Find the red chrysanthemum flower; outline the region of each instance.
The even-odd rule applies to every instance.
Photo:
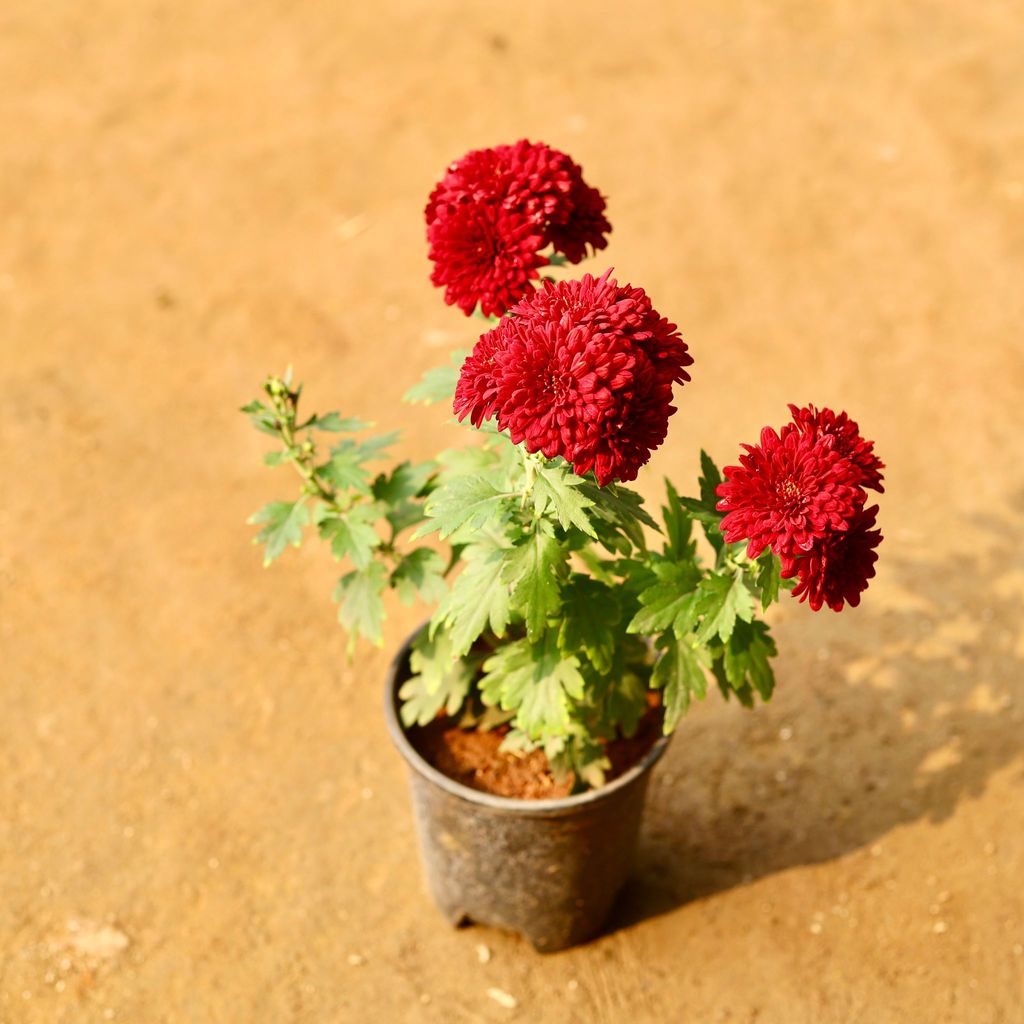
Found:
[[[537,277],[536,269],[550,261],[539,252],[550,245],[574,264],[584,257],[588,249],[604,249],[610,226],[604,215],[604,198],[583,181],[581,168],[563,153],[545,145],[522,140],[516,144],[472,151],[451,165],[432,192],[425,209],[431,258],[435,265],[431,281],[446,286],[445,300],[469,313],[480,303],[485,314],[500,314],[530,290],[530,281]]]
[[[798,431],[783,432],[783,437],[767,426],[761,432],[760,445],[743,445],[748,454],[739,456],[741,465],[725,467],[725,481],[717,486],[718,509],[726,513],[720,525],[727,543],[748,540],[748,557],[757,558],[767,546],[782,559],[784,576],[793,576],[795,558],[808,551],[830,531],[843,531],[865,500],[856,468],[835,449],[833,436],[816,438]]]
[[[530,289],[530,281],[539,277],[537,268],[549,262],[538,252],[543,243],[536,227],[520,215],[493,204],[467,204],[457,205],[433,223],[429,231],[430,257],[435,263],[430,281],[446,288],[445,301],[450,305],[457,305],[469,316],[479,304],[484,315],[500,315]]]
[[[528,451],[566,458],[580,476],[592,470],[602,486],[614,480],[632,480],[666,436],[668,419],[675,410],[671,403],[673,382],[690,380],[684,368],[693,362],[675,326],[658,315],[643,290],[618,286],[608,273],[596,280],[589,274],[576,281],[550,282],[510,309],[511,315],[482,337],[463,365],[453,407],[460,418],[470,415],[475,426],[493,415],[515,444],[523,443]]]
[[[812,609],[818,612],[824,603],[837,612],[842,610],[844,602],[852,606],[859,605],[860,595],[868,586],[868,582],[875,574],[874,564],[878,557],[875,550],[882,539],[881,531],[874,529],[878,507],[859,510],[843,532],[831,532],[817,542],[806,557],[799,559],[796,566],[798,582],[792,593],[801,601],[807,601]]]
[[[812,404],[800,409],[792,403],[788,405],[794,422],[783,428],[783,432],[791,430],[799,430],[815,438],[832,435],[836,451],[855,465],[860,472],[860,485],[883,493],[882,482],[884,465],[874,453],[874,443],[861,437],[857,423],[849,418],[845,411],[837,413],[827,408],[819,410]]]
[[[577,264],[587,256],[588,247],[594,252],[606,248],[608,239],[604,237],[612,231],[611,226],[604,213],[606,202],[598,190],[589,186],[582,180],[580,168],[572,164],[576,175],[569,198],[570,211],[564,222],[553,221],[548,227],[548,240],[555,250],[562,253],[570,263]]]

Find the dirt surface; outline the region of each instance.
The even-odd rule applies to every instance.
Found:
[[[1024,1022],[1024,559],[1024,353],[1024,23],[1014,2],[798,2],[515,5],[385,0],[373,4],[10,0],[0,8],[0,375],[0,645],[0,1018],[2,1022],[672,1022],[784,1024]],[[786,602],[773,617],[779,652],[777,699],[752,713],[712,698],[692,712],[655,774],[637,871],[607,937],[544,959],[513,936],[447,927],[422,893],[403,765],[388,743],[380,703],[387,651],[361,651],[350,665],[329,597],[336,569],[312,547],[263,572],[245,517],[293,486],[287,472],[260,466],[264,444],[236,411],[267,373],[294,363],[310,402],[404,428],[411,458],[463,437],[434,410],[399,405],[403,390],[474,331],[429,285],[420,208],[443,166],[468,148],[527,136],[568,149],[609,200],[614,232],[605,260],[682,326],[696,360],[668,441],[639,486],[656,499],[661,473],[692,491],[702,444],[721,462],[797,400],[848,408],[888,462],[879,575],[859,609],[838,616]],[[424,613],[394,605],[387,624],[392,649]]]

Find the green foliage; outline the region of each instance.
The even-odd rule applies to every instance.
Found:
[[[390,584],[396,591],[402,603],[408,605],[418,598],[428,604],[435,603],[441,600],[447,592],[447,586],[444,579],[445,561],[437,552],[428,548],[417,548],[402,557],[391,575]]]
[[[571,700],[584,697],[584,680],[579,671],[579,660],[574,656],[565,656],[560,649],[555,632],[550,632],[537,642],[521,639],[504,644],[484,662],[484,675],[480,682],[481,693],[485,703],[516,711],[516,722],[519,729],[533,740],[568,731],[571,718]]]
[[[520,543],[509,549],[504,558],[502,582],[510,586],[512,605],[524,619],[528,637],[531,641],[539,639],[547,627],[547,620],[557,614],[561,606],[560,581],[567,569],[567,551],[554,535],[554,530],[545,520],[535,520],[533,531]]]
[[[664,712],[663,730],[667,734],[673,731],[689,707],[692,698],[704,699],[707,682],[704,670],[710,662],[705,649],[693,646],[669,633],[665,633],[659,642],[662,653],[654,668],[652,675],[652,685],[663,690]]]
[[[461,366],[470,352],[464,350],[453,352],[449,366],[431,369],[424,374],[420,381],[404,394],[403,401],[412,404],[420,403],[428,405],[450,400],[454,394]]]
[[[410,653],[411,676],[400,689],[399,696],[402,701],[401,718],[406,727],[430,724],[442,710],[451,715],[456,714],[467,698],[479,667],[479,659],[461,657],[455,653],[450,637],[443,631],[431,637],[427,631],[422,631],[417,638]]]
[[[386,569],[380,562],[374,562],[362,570],[355,570],[340,578],[334,592],[334,600],[339,604],[338,615],[340,623],[354,634],[359,634],[380,647],[382,640],[382,627],[384,612],[383,592],[388,582]]]
[[[526,453],[488,422],[477,431],[481,444],[442,452],[434,462],[384,464],[395,434],[373,435],[369,424],[331,412],[297,420],[298,388],[287,377],[267,379],[263,397],[243,408],[255,427],[279,443],[264,459],[271,466],[289,465],[301,482],[296,500],[271,502],[253,517],[267,564],[301,542],[309,524],[345,567],[335,589],[339,619],[351,635],[381,644],[389,590],[404,604],[420,601],[437,608],[410,655],[411,675],[400,691],[404,724],[427,724],[440,714],[456,715],[479,728],[507,725],[504,748],[544,750],[555,773],[573,774],[578,785],[599,785],[609,765],[604,742],[636,730],[652,689],[661,692],[664,731],[675,730],[693,700],[704,699],[712,677],[724,695],[748,704],[772,697],[774,642],[756,612],[769,606],[790,582],[781,580],[779,559],[769,551],[750,560],[742,544],[725,544],[715,490],[722,478],[709,456],[702,451],[698,498],[681,497],[667,479],[659,524],[647,513],[640,493],[618,484],[600,487],[592,476],[578,477],[566,462]],[[405,396],[411,401],[429,403],[450,398],[464,353],[448,367],[430,373]],[[693,530],[699,523],[712,552],[711,564],[703,564]]]
[[[476,544],[463,549],[462,556],[465,566],[446,597],[441,603],[432,620],[433,631],[443,625],[450,631],[454,648],[459,655],[466,654],[486,628],[497,638],[503,637],[511,618],[509,589],[503,579],[506,549],[485,544]]]
[[[267,504],[249,519],[250,524],[265,524],[255,537],[253,542],[265,544],[264,566],[270,565],[290,545],[297,547],[301,544],[303,529],[309,522],[310,513],[303,497],[293,502],[279,501]]]

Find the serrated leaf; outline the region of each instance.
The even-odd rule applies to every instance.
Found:
[[[632,545],[643,550],[647,546],[641,523],[659,532],[660,528],[643,507],[643,498],[637,493],[619,484],[611,484],[601,487],[589,479],[583,479],[580,485],[580,491],[593,503],[592,518],[596,516],[613,527],[629,540]]]
[[[242,412],[248,415],[251,423],[257,430],[271,436],[278,437],[279,433],[277,426],[276,416],[272,409],[257,399],[240,408]]]
[[[420,381],[405,393],[402,400],[410,404],[421,403],[428,405],[452,399],[458,381],[461,365],[469,354],[469,350],[460,350],[452,353],[452,365],[428,370],[423,376]]]
[[[409,498],[416,496],[427,482],[434,467],[428,463],[414,465],[409,461],[403,461],[389,473],[381,473],[374,480],[372,490],[374,498],[388,505],[396,505]]]
[[[432,620],[434,630],[443,624],[449,628],[455,651],[460,655],[466,653],[488,625],[495,636],[503,637],[511,616],[509,589],[502,579],[505,550],[498,548],[471,545],[462,555],[466,566],[455,581]]]
[[[490,521],[502,519],[502,504],[509,496],[498,491],[490,481],[478,475],[456,477],[437,488],[426,501],[425,510],[428,520],[414,533],[414,540],[436,531],[442,540],[459,529],[471,530],[481,528]]]
[[[749,622],[738,621],[724,649],[722,660],[723,669],[730,686],[735,690],[741,690],[745,686],[751,687],[766,701],[770,699],[774,688],[774,676],[770,660],[776,653],[776,648],[765,623],[759,621]]]
[[[754,614],[754,601],[744,582],[741,574],[726,576],[711,574],[699,583],[696,613],[704,618],[696,633],[695,642],[703,645],[717,635],[723,642],[729,640],[737,619],[750,623]]]
[[[379,562],[371,562],[366,568],[348,573],[339,580],[334,592],[334,599],[339,605],[338,616],[340,621],[353,635],[359,634],[380,647],[382,640],[382,626],[384,615],[383,592],[387,585],[388,577],[385,567]]]
[[[587,511],[594,503],[580,491],[581,479],[573,474],[564,464],[542,463],[537,467],[532,494],[535,512],[541,517],[550,507],[561,527],[566,530],[574,526],[592,539],[597,536]]]
[[[484,663],[485,674],[479,683],[484,702],[516,712],[516,726],[533,739],[568,732],[570,720],[570,700],[583,698],[584,682],[575,656],[564,657],[559,649],[556,635],[552,630],[537,644],[524,639],[504,645]]]
[[[297,426],[295,430],[308,429],[317,429],[329,432],[354,432],[366,429],[373,424],[352,417],[342,418],[338,412],[331,412],[321,416],[315,415],[301,425]]]
[[[339,490],[352,490],[364,494],[370,493],[369,472],[362,466],[365,460],[358,447],[351,442],[344,442],[332,449],[331,459],[317,468],[317,473],[333,487]]]
[[[583,653],[597,672],[606,674],[611,669],[616,653],[617,627],[621,617],[621,608],[617,593],[614,589],[586,576],[574,575],[562,591],[562,606],[559,629],[559,646],[564,653]]]
[[[548,618],[558,613],[561,607],[560,576],[564,574],[567,558],[566,550],[553,535],[548,524],[539,520],[534,531],[506,553],[502,579],[510,586],[513,607],[524,616],[529,640],[537,640],[546,628]]]
[[[692,532],[692,518],[687,515],[681,505],[679,496],[670,481],[666,477],[665,482],[667,502],[662,508],[662,514],[665,525],[665,535],[664,552],[666,557],[676,560],[693,560],[693,547],[690,540]]]
[[[461,657],[454,654],[450,637],[443,630],[432,637],[424,630],[414,643],[410,656],[410,668],[413,674],[402,686],[398,694],[403,703],[399,713],[405,726],[430,724],[443,709],[449,715],[456,715],[469,692],[479,664],[477,660]]]
[[[365,506],[355,505],[342,515],[327,515],[318,519],[318,530],[321,538],[330,542],[332,552],[338,560],[348,557],[356,569],[363,569],[369,564],[373,556],[373,550],[381,544],[381,539],[371,523],[377,518],[374,510]]]
[[[773,552],[767,550],[757,559],[760,568],[756,578],[756,584],[761,594],[762,609],[766,609],[778,598],[781,580],[781,561]]]
[[[715,489],[722,481],[721,475],[715,464],[706,451],[702,449],[700,455],[702,475],[699,481],[702,501],[713,510],[719,500]]]
[[[265,545],[263,566],[269,566],[285,549],[289,544],[297,547],[301,544],[303,527],[309,523],[309,511],[305,504],[305,498],[300,498],[294,502],[285,502],[281,501],[269,503],[248,519],[251,524],[265,524],[254,539],[254,543],[261,543]]]
[[[264,464],[271,467],[276,467],[287,462],[292,461],[297,453],[296,449],[289,449],[284,451],[277,451],[265,453],[263,457]]]
[[[691,563],[665,562],[654,563],[653,569],[657,581],[639,593],[639,600],[642,606],[627,627],[627,632],[633,634],[651,635],[671,628],[680,636],[688,634],[696,621],[698,602],[698,594],[694,591],[702,577],[698,568]]]
[[[395,588],[402,603],[406,605],[412,604],[417,597],[427,603],[434,603],[441,600],[448,591],[444,578],[445,561],[437,552],[429,548],[417,548],[405,555],[391,574],[391,586]]]
[[[687,710],[693,697],[703,699],[706,693],[707,682],[701,659],[706,657],[700,649],[694,649],[690,644],[667,633],[659,644],[663,649],[663,653],[655,665],[651,680],[653,686],[663,690],[664,719],[663,730],[667,735],[674,730]]]

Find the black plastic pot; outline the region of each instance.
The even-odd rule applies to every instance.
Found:
[[[639,831],[646,788],[651,771],[667,746],[668,738],[660,738],[640,763],[602,788],[555,800],[523,800],[494,796],[463,786],[432,767],[410,744],[398,715],[398,690],[409,674],[408,655],[415,633],[406,640],[388,670],[384,707],[391,737],[409,767],[414,810],[426,880],[436,904],[454,926],[474,922],[520,933],[540,952],[553,952],[585,941],[599,932],[630,870]]]

